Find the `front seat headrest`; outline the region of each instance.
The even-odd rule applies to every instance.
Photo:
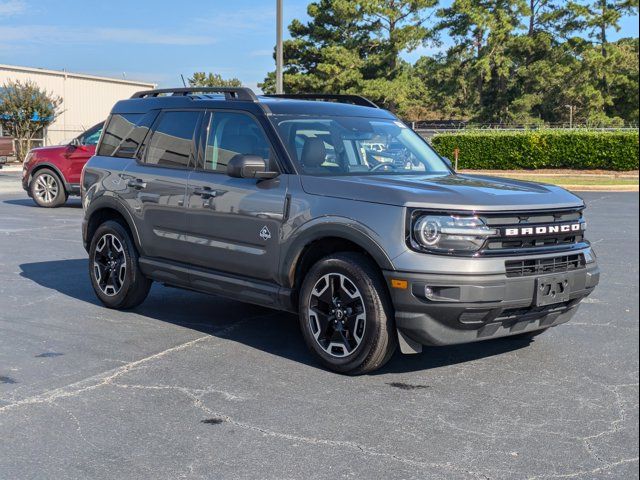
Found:
[[[319,138],[306,138],[301,155],[301,162],[304,167],[319,167],[326,161],[326,148],[323,140]]]

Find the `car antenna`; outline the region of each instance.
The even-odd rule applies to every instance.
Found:
[[[184,74],[180,74],[180,76],[182,80],[183,85],[186,89],[187,87],[184,76],[182,75]]]

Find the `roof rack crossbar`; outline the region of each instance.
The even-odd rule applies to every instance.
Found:
[[[334,101],[340,103],[344,103],[374,108],[378,108],[380,107],[370,100],[362,96],[350,94],[327,94],[302,93],[298,94],[269,94],[264,96],[278,98],[299,99],[321,101]]]
[[[157,97],[163,94],[170,94],[170,96],[186,96],[191,94],[204,93],[215,93],[224,94],[226,100],[236,100],[257,102],[258,100],[255,94],[250,88],[242,87],[190,87],[186,88],[179,88],[159,89],[149,90],[137,92],[131,96],[132,99],[138,98]]]

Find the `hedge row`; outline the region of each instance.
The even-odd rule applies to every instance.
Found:
[[[432,138],[432,145],[442,155],[454,160],[454,149],[459,148],[459,168],[474,169],[529,169],[552,168],[583,169],[599,169],[623,171],[639,170],[639,131],[615,131],[531,130],[518,132],[492,131],[465,131],[457,133],[438,134]]]

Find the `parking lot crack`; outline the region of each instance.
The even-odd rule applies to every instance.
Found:
[[[208,393],[217,394],[221,396],[226,400],[233,401],[244,401],[245,397],[228,392],[228,391],[211,388],[205,388],[201,389],[184,387],[175,385],[152,385],[130,384],[125,384],[116,382],[112,382],[112,385],[119,388],[126,388],[146,390],[174,390],[189,395],[201,396]]]
[[[80,422],[76,415],[68,409],[55,402],[51,402],[51,403],[65,412],[72,420],[76,426],[76,430],[79,436],[83,442],[92,447],[98,449],[98,447],[90,441],[85,436]]]
[[[110,384],[117,378],[133,370],[145,368],[148,363],[163,357],[169,354],[189,348],[207,339],[214,338],[209,335],[205,335],[195,339],[167,349],[157,353],[129,363],[115,369],[110,370],[73,383],[63,387],[58,388],[30,397],[0,407],[0,413],[21,407],[46,403],[52,403],[57,400],[77,396],[82,394]]]
[[[448,462],[446,463],[425,462],[391,453],[379,451],[365,445],[350,441],[326,439],[281,432],[237,420],[230,416],[216,411],[208,407],[202,400],[202,394],[209,390],[198,393],[196,389],[175,388],[190,398],[194,406],[204,412],[210,417],[241,429],[255,432],[270,437],[317,446],[325,446],[337,448],[347,448],[355,450],[366,456],[383,458],[418,468],[428,468],[443,471],[453,472],[484,480],[491,478],[484,473],[456,466]],[[116,383],[116,386],[128,387]]]
[[[22,407],[53,402],[57,400],[77,396],[104,386],[112,385],[115,379],[134,370],[145,368],[152,362],[172,353],[187,349],[206,340],[219,338],[223,338],[237,328],[256,318],[269,318],[277,313],[252,316],[226,326],[215,332],[197,338],[135,361],[127,363],[119,367],[61,387],[5,405],[0,408],[0,413]]]
[[[633,463],[638,463],[639,459],[638,457],[624,459],[601,466],[590,470],[581,470],[564,473],[548,474],[538,475],[527,477],[530,480],[537,480],[555,478],[588,478],[593,475],[600,473],[604,473],[616,467]]]
[[[621,425],[626,424],[627,412],[624,402],[620,393],[620,389],[627,388],[638,388],[638,383],[634,383],[617,385],[608,385],[596,382],[589,379],[588,380],[613,394],[615,399],[614,404],[617,408],[617,417],[610,421],[608,428],[597,433],[588,436],[580,437],[588,453],[599,462],[608,465],[612,464],[599,456],[594,449],[593,442],[604,436],[612,435],[622,430]]]

